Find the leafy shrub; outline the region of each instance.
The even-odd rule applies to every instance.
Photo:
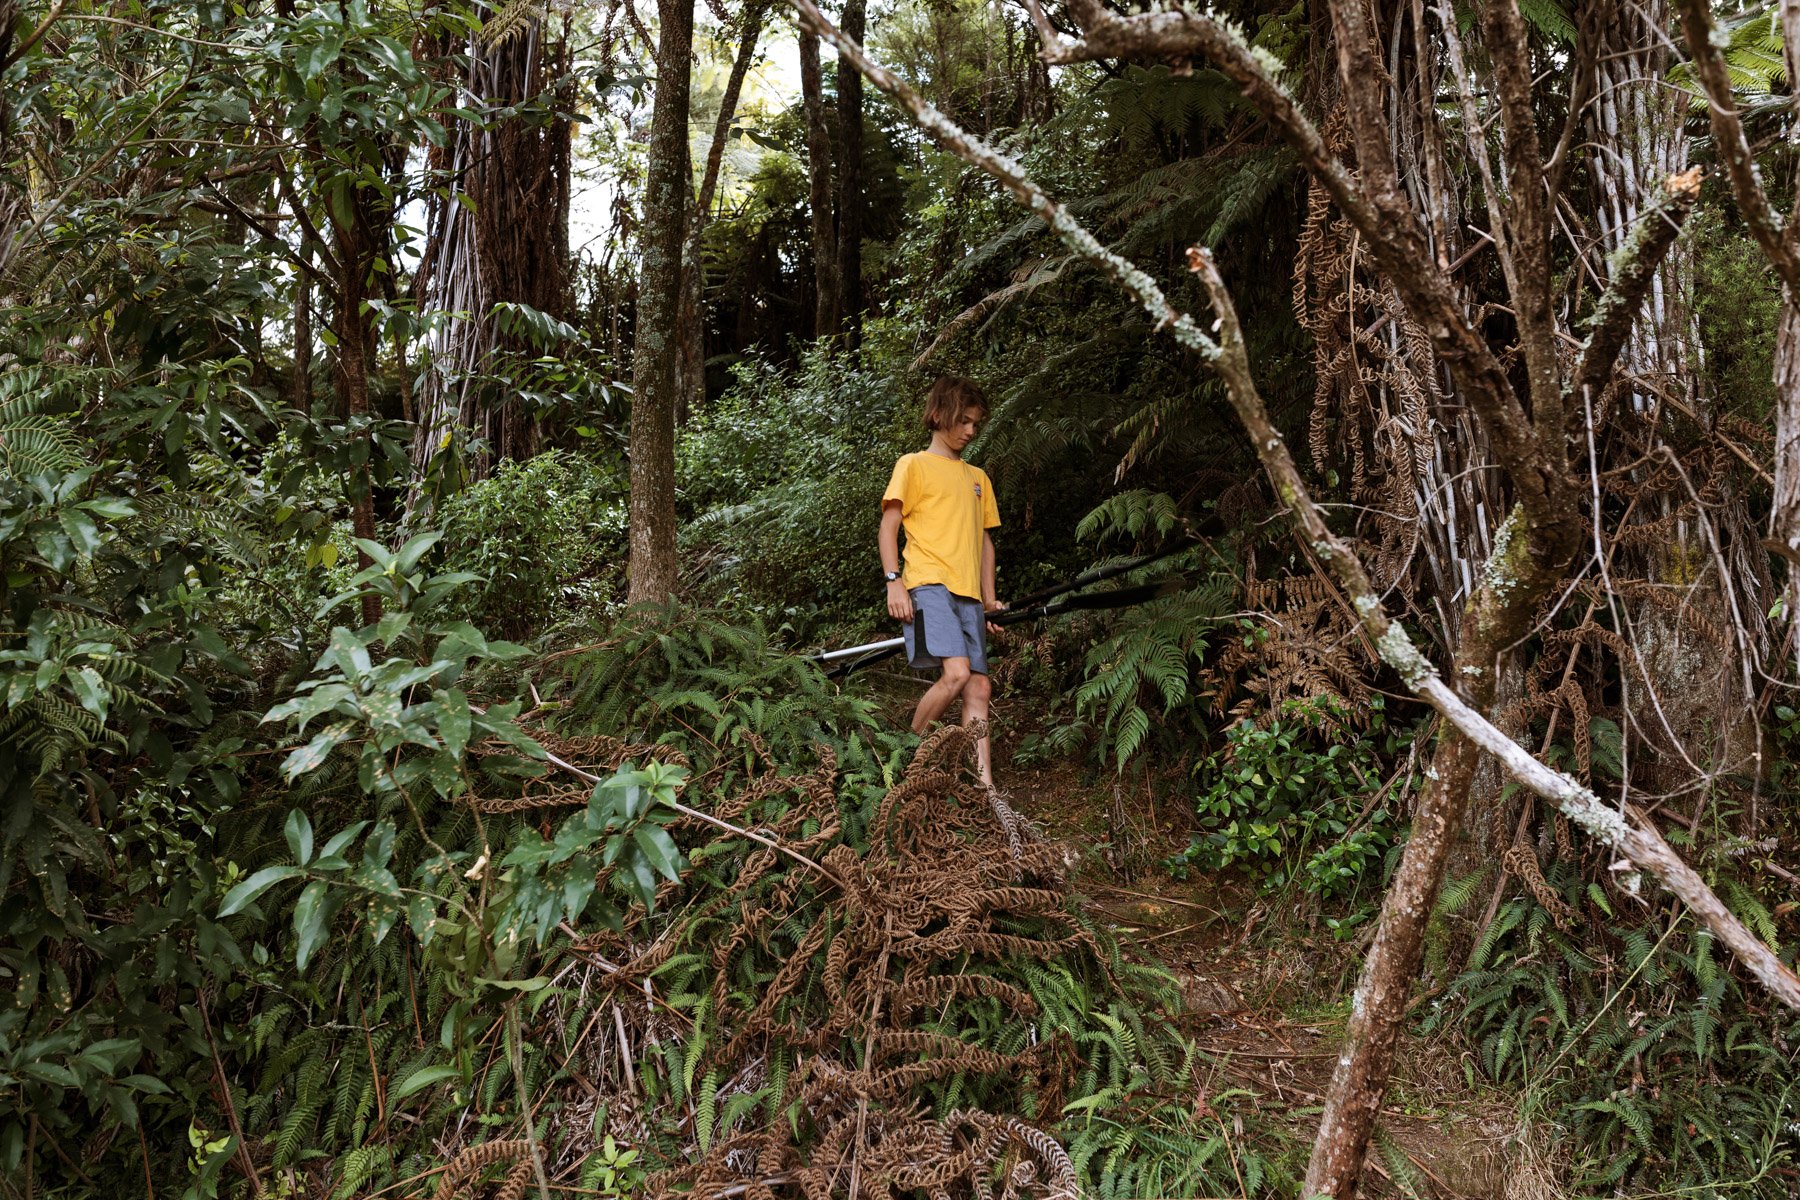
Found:
[[[617,594],[607,566],[623,562],[627,516],[624,501],[624,481],[598,465],[570,452],[551,451],[521,462],[502,462],[492,476],[455,495],[443,508],[445,567],[478,575],[481,579],[459,593],[453,612],[481,628],[515,638],[529,635],[573,612],[601,606]]]
[[[1778,286],[1771,280],[1753,241],[1740,228],[1732,229],[1717,209],[1705,205],[1691,217],[1685,239],[1695,248],[1694,308],[1710,371],[1718,381],[1718,393],[1739,416],[1765,421],[1775,402],[1774,375],[1775,332],[1779,322],[1780,299]]]
[[[1281,716],[1263,728],[1246,719],[1229,731],[1225,748],[1202,759],[1194,772],[1203,787],[1195,802],[1201,831],[1171,865],[1181,873],[1193,862],[1214,871],[1243,863],[1274,887],[1296,881],[1305,891],[1329,898],[1354,892],[1369,876],[1379,880],[1382,861],[1398,835],[1396,820],[1386,801],[1390,785],[1382,785],[1381,752],[1393,750],[1396,739],[1378,745],[1385,720],[1377,697],[1367,731],[1355,729],[1336,705],[1324,700],[1287,702]]]
[[[707,565],[704,594],[753,606],[764,614],[792,621],[864,621],[879,612],[875,546],[881,498],[895,458],[919,447],[922,438],[908,420],[913,407],[902,399],[902,385],[878,372],[812,353],[791,376],[755,359],[737,366],[737,384],[689,427],[678,449],[678,479],[682,502],[695,514],[683,538]]]

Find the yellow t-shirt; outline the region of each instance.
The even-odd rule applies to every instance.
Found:
[[[954,594],[980,600],[980,563],[983,532],[1001,525],[991,482],[981,469],[956,459],[926,451],[903,455],[897,462],[882,502],[900,502],[905,541],[903,581],[908,589],[940,583]]]

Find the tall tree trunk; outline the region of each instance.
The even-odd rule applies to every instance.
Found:
[[[334,313],[338,385],[348,423],[366,425],[370,414],[369,375],[374,346],[373,316],[366,308],[369,276],[377,256],[364,202],[358,197],[349,206],[348,223],[333,214],[331,221],[338,272]],[[375,541],[372,466],[376,450],[371,433],[366,433],[359,460],[354,452],[345,483],[356,538]],[[379,599],[370,593],[361,598],[361,614],[365,625],[373,625],[382,617]],[[359,546],[358,563],[366,568],[373,560]]]
[[[671,598],[677,579],[674,460],[675,409],[679,401],[679,346],[677,326],[681,296],[681,262],[691,184],[688,147],[689,85],[693,30],[692,0],[674,0],[662,7],[656,64],[657,74],[650,135],[643,221],[640,234],[640,280],[633,353],[633,392],[630,435],[629,600],[660,602]]]
[[[703,243],[722,166],[723,154],[730,134],[745,77],[754,58],[766,11],[764,0],[748,0],[739,19],[743,22],[737,51],[721,102],[697,198],[690,216],[682,266],[683,276],[679,325],[681,342],[679,421],[685,423],[687,414],[698,409],[705,400],[706,316],[704,304],[705,268],[703,258]]]
[[[832,137],[824,106],[818,35],[802,29],[799,42],[801,86],[806,119],[809,168],[809,199],[815,272],[815,298],[814,338],[832,336],[839,327],[841,295],[836,246],[833,193]]]
[[[1616,607],[1627,616],[1634,654],[1620,665],[1628,706],[1646,715],[1630,725],[1650,753],[1629,755],[1632,784],[1670,793],[1679,790],[1695,763],[1718,775],[1750,771],[1757,746],[1750,645],[1718,645],[1720,633],[1739,638],[1752,625],[1761,635],[1767,604],[1738,605],[1734,581],[1722,574],[1711,548],[1755,542],[1743,504],[1692,502],[1686,476],[1661,489],[1653,481],[1667,470],[1624,465],[1624,474],[1637,491],[1632,504],[1635,526],[1624,527],[1612,574],[1639,588]],[[1672,58],[1666,0],[1595,0],[1600,36],[1591,138],[1609,150],[1591,156],[1593,178],[1600,184],[1593,208],[1606,253],[1618,253],[1643,208],[1653,202],[1661,181],[1687,164],[1686,105],[1668,76]],[[1662,396],[1688,400],[1708,426],[1716,416],[1713,397],[1706,396],[1698,322],[1686,295],[1693,268],[1691,248],[1678,244],[1654,280],[1645,313],[1621,355],[1620,364],[1631,375],[1612,390],[1588,397],[1598,426],[1615,420],[1629,435],[1613,454],[1628,464],[1659,443],[1690,463],[1697,449],[1693,427]],[[1730,482],[1720,478],[1711,485],[1729,495]],[[1674,593],[1683,596],[1679,606],[1663,603]]]
[[[838,76],[837,183],[838,216],[836,235],[839,285],[841,289],[841,327],[847,347],[853,351],[860,345],[864,299],[861,276],[864,147],[863,142],[863,80],[852,64],[840,56]],[[843,32],[860,44],[864,35],[866,19],[866,0],[846,0],[842,25]]]

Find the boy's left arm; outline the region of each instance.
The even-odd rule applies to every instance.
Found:
[[[980,583],[984,610],[989,613],[1005,610],[1007,606],[997,598],[996,575],[996,552],[990,533],[984,530],[981,553],[981,572]],[[990,621],[989,628],[992,633],[999,631]]]

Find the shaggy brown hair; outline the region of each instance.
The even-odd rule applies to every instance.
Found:
[[[946,428],[955,423],[967,409],[979,409],[985,416],[990,410],[982,389],[971,380],[958,376],[947,376],[937,380],[932,386],[927,396],[923,416],[925,430],[933,432]]]

